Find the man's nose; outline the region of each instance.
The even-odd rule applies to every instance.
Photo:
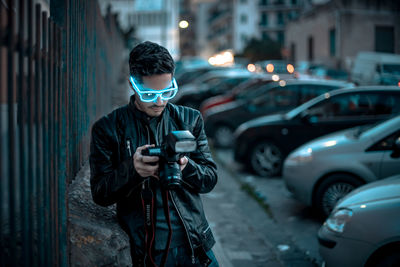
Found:
[[[156,103],[158,105],[162,105],[163,103],[163,99],[162,101],[161,96],[157,96]]]

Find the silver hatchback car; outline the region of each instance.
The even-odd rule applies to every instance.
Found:
[[[339,199],[360,185],[391,176],[400,173],[400,115],[377,125],[367,125],[349,129],[321,137],[303,145],[291,153],[284,162],[283,173],[283,178],[288,189],[298,199],[304,203],[315,208],[323,216],[327,217]]]
[[[367,267],[378,266],[400,266],[400,174],[392,177],[365,185],[351,192],[340,201],[331,214],[320,229],[318,234],[319,248],[320,253],[325,262],[325,266],[333,266],[352,267],[363,266]]]

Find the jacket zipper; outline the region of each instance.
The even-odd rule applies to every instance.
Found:
[[[186,234],[188,238],[189,243],[191,250],[192,255],[191,256],[192,260],[192,264],[195,264],[194,247],[193,249],[192,241],[189,235],[189,232],[181,214],[178,208],[177,207],[173,197],[170,191],[167,193],[169,193],[171,200],[181,220],[185,230]],[[155,138],[156,140],[156,145],[160,144],[159,143],[159,129],[161,122],[159,122],[156,128]],[[148,138],[150,139],[149,134],[149,130],[146,125],[146,129],[148,134]]]
[[[181,214],[170,191],[168,191],[169,194],[172,202],[181,220],[185,230],[189,243],[191,250],[192,255],[191,256],[192,260],[192,264],[195,264],[194,247],[193,249],[192,241],[190,237],[189,232]],[[156,142],[159,143],[159,130],[161,122],[161,121],[157,124],[155,136],[156,134]]]
[[[126,142],[128,152],[130,157],[132,157],[131,147],[129,138]]]
[[[167,192],[169,193],[173,204],[181,220],[183,225],[189,241],[190,249],[191,247],[192,257],[191,255],[192,260],[192,264],[195,264],[194,248],[193,247],[191,239],[189,235],[189,233],[187,227],[179,210],[176,205],[173,197],[171,193],[172,192]]]

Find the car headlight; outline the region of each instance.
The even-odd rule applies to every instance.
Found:
[[[344,230],[346,225],[350,220],[353,214],[353,212],[351,209],[343,208],[344,209],[334,210],[324,224],[328,227],[327,228],[334,232],[339,233],[343,233]]]
[[[305,148],[296,152],[290,156],[289,156],[287,161],[289,164],[291,163],[295,164],[307,162],[311,161],[313,158],[313,153],[312,148]]]

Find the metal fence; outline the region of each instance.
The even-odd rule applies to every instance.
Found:
[[[102,17],[97,2],[93,0],[80,0],[50,1],[50,10],[45,11],[41,5],[32,0],[0,0],[0,130],[1,134],[0,151],[0,227],[0,266],[68,266],[68,244],[67,199],[68,185],[86,160],[89,150],[90,127],[94,120],[111,109],[112,91],[120,77],[121,63],[123,55],[124,44],[113,16]]]

